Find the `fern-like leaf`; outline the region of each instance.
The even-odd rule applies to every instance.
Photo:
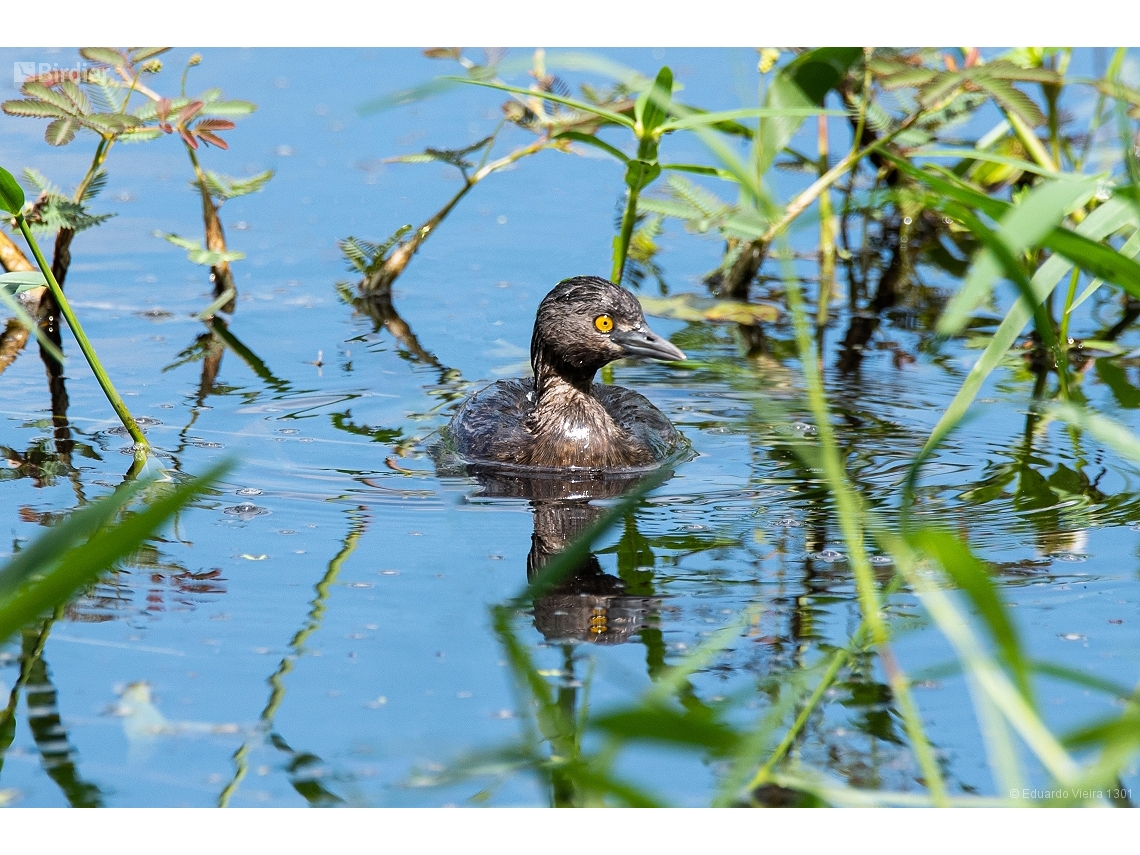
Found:
[[[141,126],[125,129],[119,137],[120,141],[124,143],[136,143],[148,141],[163,136],[163,131],[157,127],[149,126]]]
[[[203,110],[203,115],[215,117],[230,117],[246,115],[256,111],[257,107],[253,102],[239,100],[211,102]]]
[[[50,123],[45,131],[45,139],[49,145],[57,147],[67,145],[74,137],[80,123],[74,118],[57,119]]]
[[[981,76],[987,76],[1011,81],[1059,84],[1063,82],[1063,77],[1054,70],[1040,67],[1023,67],[1008,60],[995,60],[984,65],[975,67],[975,71]]]
[[[68,118],[69,114],[55,105],[36,99],[6,100],[0,107],[8,115],[41,118]]]
[[[130,48],[130,61],[136,64],[164,53],[172,49],[168,47],[150,47],[148,48]]]
[[[85,202],[92,200],[106,187],[108,177],[105,171],[100,170],[92,179],[89,183],[82,197],[82,201]]]
[[[61,93],[35,80],[31,80],[23,84],[21,88],[22,93],[31,98],[46,102],[56,107],[68,116],[76,116],[78,112],[72,102]]]
[[[395,231],[388,239],[381,243],[376,243],[352,237],[337,241],[338,245],[346,259],[349,271],[355,271],[365,276],[369,276],[380,269],[390,252],[412,229],[411,224],[406,224]]]
[[[78,85],[73,81],[69,79],[64,79],[60,85],[60,90],[74,106],[77,112],[81,115],[88,115],[91,111],[91,105],[89,100]]]
[[[920,89],[920,100],[924,108],[929,110],[949,97],[957,88],[961,87],[968,76],[966,72],[939,73],[930,83]]]
[[[707,218],[719,218],[725,216],[733,207],[720,199],[714,194],[679,176],[670,176],[668,180],[669,186],[674,197],[684,201],[703,216]]]
[[[200,242],[196,240],[183,238],[175,234],[156,231],[154,234],[187,251],[187,257],[192,263],[209,267],[225,262],[237,261],[245,258],[245,254],[239,251],[215,252],[203,248]]]
[[[205,177],[207,190],[214,198],[226,200],[258,192],[263,189],[265,185],[275,174],[272,169],[247,178],[237,178],[206,170]],[[196,187],[198,183],[191,181],[191,186]]]
[[[913,68],[905,65],[903,68],[880,78],[879,83],[886,89],[894,89],[906,87],[916,88],[926,86],[940,74],[937,70],[924,67]]]
[[[1045,123],[1045,116],[1035,102],[1027,95],[1019,90],[1006,80],[980,76],[973,83],[987,92],[1003,107],[1011,113],[1015,114],[1031,127],[1035,127]]]
[[[113,67],[129,65],[128,58],[118,51],[113,48],[97,47],[84,47],[79,50],[80,55],[92,62]]]
[[[42,173],[38,170],[32,167],[25,167],[23,171],[26,186],[34,187],[39,193],[49,195],[63,195],[62,189],[53,183]]]
[[[100,112],[109,113],[122,113],[125,95],[120,95],[120,88],[115,80],[106,74],[96,74],[85,84],[94,108]]]

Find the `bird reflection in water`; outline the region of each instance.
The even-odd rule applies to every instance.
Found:
[[[481,484],[481,497],[529,499],[533,516],[532,544],[527,559],[527,580],[533,583],[550,560],[564,551],[605,514],[607,508],[592,502],[619,497],[636,488],[649,471],[613,473],[569,471],[559,476],[538,475],[496,467],[468,466],[468,471]],[[586,642],[596,644],[620,644],[628,641],[640,632],[655,608],[656,598],[628,593],[625,580],[604,571],[598,559],[591,551],[569,573],[538,593],[534,600],[534,625],[548,642]]]

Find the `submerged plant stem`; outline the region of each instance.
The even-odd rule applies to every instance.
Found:
[[[792,313],[798,349],[810,405],[816,424],[824,473],[836,504],[836,511],[849,553],[849,562],[854,575],[859,599],[872,641],[878,650],[883,669],[900,710],[915,755],[934,803],[943,807],[946,803],[946,792],[941,773],[924,732],[920,716],[911,696],[909,684],[890,648],[888,631],[882,615],[879,593],[864,546],[862,524],[863,511],[859,498],[850,487],[839,454],[824,393],[819,365],[812,344],[798,282],[790,276],[785,276],[788,303]]]
[[[149,444],[104,369],[94,349],[73,312],[49,265],[43,256],[22,214],[16,214],[17,224],[29,245],[46,280],[51,293],[97,379],[105,395],[136,445],[136,454],[144,455],[149,449]]]
[[[798,735],[803,729],[825,693],[850,658],[851,652],[850,648],[843,648],[835,653],[819,683],[797,716],[793,723],[769,758],[760,768],[747,786],[747,790],[752,790],[768,782],[773,769],[783,758],[794,743]]]

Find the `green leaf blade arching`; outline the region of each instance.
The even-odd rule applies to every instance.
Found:
[[[1123,252],[1066,229],[1053,229],[1044,241],[1045,246],[1066,258],[1077,266],[1099,278],[1117,285],[1131,296],[1140,299],[1140,264]]]
[[[641,138],[650,137],[667,119],[672,96],[673,80],[672,70],[666,66],[661,68],[652,86],[640,95],[635,104],[635,117],[641,128]]]
[[[1029,676],[1030,670],[1015,627],[1009,619],[1008,610],[986,568],[957,537],[946,531],[924,528],[910,535],[911,541],[924,553],[936,559],[956,585],[967,595],[993,637],[1003,660],[1010,669],[1019,688],[1028,701],[1032,698]]]
[[[0,288],[11,297],[28,291],[47,286],[47,282],[42,273],[33,271],[19,271],[0,274]]]
[[[1012,254],[1016,255],[1041,243],[1047,234],[1060,224],[1065,215],[1088,200],[1097,191],[1098,179],[1094,177],[1084,177],[1079,179],[1051,181],[1033,189],[1028,196],[1001,217],[997,236]],[[957,334],[967,323],[970,315],[988,296],[1003,268],[989,248],[980,253],[962,286],[950,301],[939,320],[937,331],[946,336]]]
[[[567,140],[585,144],[603,151],[624,163],[628,163],[629,157],[615,147],[603,141],[594,135],[572,130],[567,130],[555,135],[554,140]]]
[[[129,484],[110,496],[80,510],[46,536],[42,536],[0,569],[0,639],[4,639],[45,611],[65,602],[76,590],[91,581],[112,564],[133,552],[177,512],[232,468],[232,463],[227,461],[215,465],[200,477],[181,484],[137,513],[106,529],[107,522],[136,496],[146,482]]]
[[[1020,297],[1002,321],[986,349],[979,358],[935,426],[919,454],[912,463],[907,479],[909,486],[914,484],[921,466],[943,439],[958,425],[989,375],[999,364],[1033,315],[1033,308]],[[1100,240],[1126,227],[1139,227],[1140,223],[1135,208],[1120,198],[1112,198],[1095,210],[1075,229],[1075,233],[1095,241]],[[1047,298],[1062,277],[1072,269],[1072,264],[1061,255],[1054,255],[1038,268],[1031,281],[1034,300],[1039,303]]]
[[[850,69],[863,55],[862,49],[857,47],[829,47],[810,50],[801,54],[776,74],[768,91],[765,106],[773,109],[800,108],[821,108],[828,92],[834,89]],[[778,154],[787,146],[804,121],[804,116],[787,115],[761,119],[758,133],[757,174],[766,173]]]
[[[0,166],[0,205],[8,214],[17,215],[22,211],[25,203],[25,195],[23,189],[11,173]]]

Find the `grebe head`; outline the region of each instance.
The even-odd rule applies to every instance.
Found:
[[[543,299],[538,308],[531,346],[531,358],[537,378],[541,368],[549,368],[568,379],[590,381],[597,370],[614,360],[634,356],[666,360],[684,360],[687,356],[682,351],[649,329],[638,301],[629,291],[599,277],[579,276],[562,281]]]

